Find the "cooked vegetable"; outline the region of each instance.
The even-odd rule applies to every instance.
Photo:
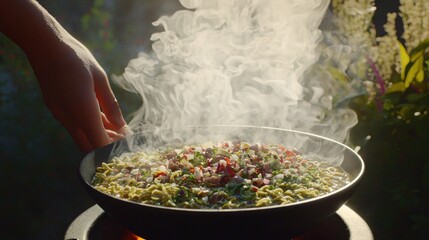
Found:
[[[268,145],[226,141],[215,144],[207,145],[189,145],[178,148],[161,150],[150,152],[136,152],[114,158],[110,163],[103,163],[97,170],[92,183],[95,188],[110,195],[136,202],[172,207],[189,208],[204,208],[217,209],[257,207],[286,204],[319,196],[335,190],[347,184],[349,180],[349,176],[345,171],[338,167],[329,166],[326,162],[311,161],[304,158],[295,150],[288,149],[283,146],[274,144]]]

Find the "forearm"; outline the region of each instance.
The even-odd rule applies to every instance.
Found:
[[[49,13],[34,0],[0,0],[0,31],[21,47],[26,54],[41,88],[46,104],[53,114],[64,126],[70,133],[82,150],[86,151],[103,146],[124,135],[118,134],[126,123],[122,116],[118,103],[110,87],[106,74],[87,48],[69,34],[60,25]]]
[[[51,15],[41,6],[35,0],[0,0],[0,31],[4,34],[24,50],[28,55],[46,53],[64,40],[64,38],[72,38]]]

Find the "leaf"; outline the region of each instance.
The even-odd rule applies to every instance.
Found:
[[[398,82],[393,84],[387,89],[387,93],[396,92],[401,92],[405,91],[406,88],[405,87],[403,82]]]
[[[407,69],[409,69],[406,73],[406,77],[404,83],[405,88],[408,88],[413,80],[415,79],[419,82],[422,82],[424,78],[424,70],[423,65],[424,61],[423,54],[421,57],[417,58],[415,62],[411,62],[408,64]]]
[[[429,46],[429,38],[424,40],[419,44],[419,45],[410,51],[410,53],[411,61],[415,61],[420,55],[424,55],[423,54]]]
[[[405,82],[405,86],[408,87],[410,83],[414,80],[414,77],[418,82],[422,82],[424,79],[424,54],[428,47],[429,49],[429,39],[425,39],[415,48],[411,50],[409,57],[410,57],[410,61],[414,63],[412,65],[408,64],[409,65],[405,68],[408,69],[405,73],[406,77]],[[412,74],[409,76],[407,75]]]
[[[397,40],[397,45],[398,43],[399,48],[401,63],[401,78],[404,79],[405,79],[406,71],[407,66],[410,61],[410,58],[405,48],[401,42]]]
[[[409,116],[415,112],[416,105],[414,104],[401,104],[397,106],[399,107],[399,109],[398,113],[404,118],[407,118],[405,117]]]
[[[409,102],[417,102],[421,100],[423,100],[429,96],[429,94],[427,93],[417,93],[413,94],[409,94],[406,98]]]
[[[410,52],[410,61],[413,62],[417,60],[418,58],[423,57],[425,51],[423,50],[416,52],[412,54]]]
[[[423,65],[421,69],[418,73],[417,72],[416,79],[418,82],[423,82],[424,78],[424,70]]]
[[[347,75],[336,68],[334,67],[328,67],[328,69],[327,69],[332,76],[336,79],[341,81],[342,82],[346,83],[349,82],[349,79]]]
[[[334,103],[335,108],[340,108],[348,105],[349,102],[357,98],[362,96],[366,96],[367,95],[363,92],[359,92],[357,93],[353,93],[348,95],[344,97],[338,101]]]

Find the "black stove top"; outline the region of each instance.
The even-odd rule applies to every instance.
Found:
[[[98,205],[94,205],[80,215],[72,222],[67,231],[65,236],[65,240],[96,240],[100,239],[107,240],[136,240],[141,239],[131,233],[114,222]],[[324,223],[301,236],[293,238],[293,240],[318,240],[322,239],[327,240],[341,240],[345,239],[360,240],[372,240],[373,238],[372,232],[364,220],[350,208],[344,205]]]

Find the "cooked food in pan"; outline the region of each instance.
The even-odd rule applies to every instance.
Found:
[[[342,168],[331,166],[327,162],[312,161],[300,155],[298,151],[276,144],[253,144],[245,142],[237,142],[226,141],[213,144],[187,145],[175,148],[169,148],[153,151],[144,151],[129,153],[113,159],[108,163],[104,163],[98,168],[91,184],[98,190],[116,197],[140,203],[170,207],[204,209],[225,209],[257,207],[288,204],[324,195],[342,187],[349,183],[349,176]]]

